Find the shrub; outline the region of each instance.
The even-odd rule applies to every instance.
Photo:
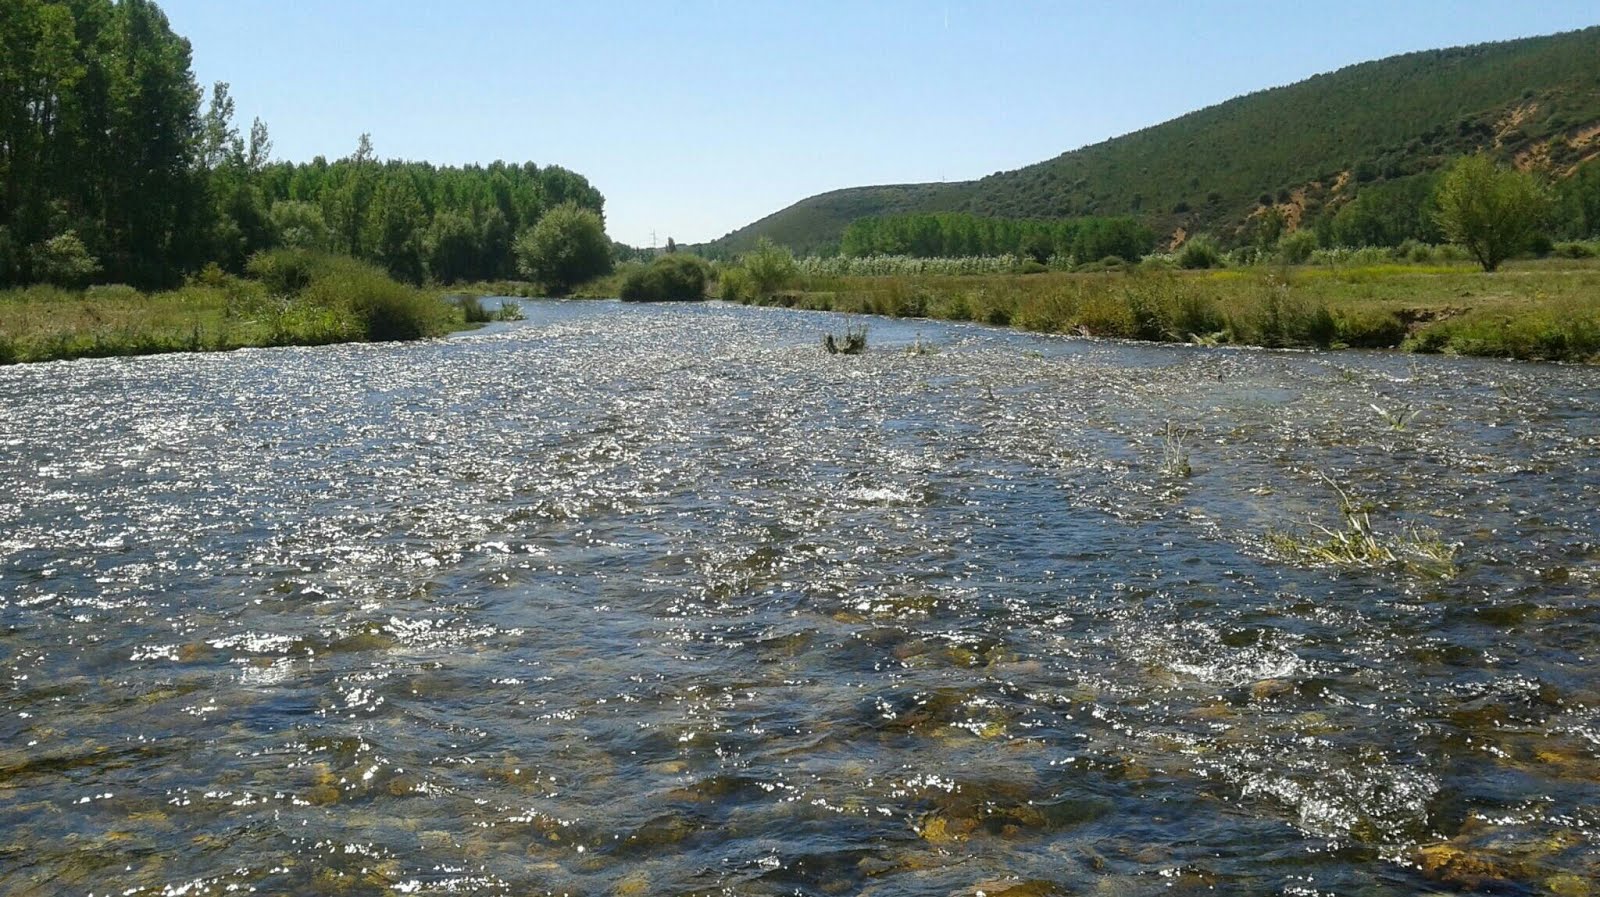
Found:
[[[555,295],[564,295],[574,286],[592,277],[610,272],[612,264],[610,242],[605,233],[603,221],[598,213],[570,202],[548,210],[534,226],[517,238],[514,248],[520,272],[526,277],[538,281]]]
[[[1206,337],[1224,330],[1226,326],[1226,319],[1218,309],[1214,298],[1191,290],[1182,291],[1171,303],[1171,335],[1182,338]]]
[[[344,280],[341,285],[348,292],[345,297],[361,325],[366,338],[373,341],[394,341],[419,339],[438,334],[443,330],[438,303],[418,291],[385,277],[371,277],[356,281]]]
[[[1222,266],[1222,255],[1214,240],[1204,235],[1198,235],[1185,242],[1178,252],[1177,260],[1179,265],[1186,269],[1207,269]]]
[[[1288,284],[1276,278],[1268,277],[1254,305],[1227,319],[1231,342],[1258,345],[1270,348],[1298,346],[1330,347],[1338,335],[1338,324],[1325,303],[1309,304],[1299,299]]]
[[[1401,345],[1407,336],[1407,325],[1391,312],[1382,310],[1351,310],[1341,313],[1336,319],[1337,341],[1348,346],[1362,348],[1393,348]]]
[[[825,334],[822,341],[823,347],[829,354],[838,354],[851,355],[860,354],[866,351],[868,330],[865,325],[858,327],[848,327],[843,337],[836,337],[831,333]]]
[[[271,294],[288,297],[297,295],[310,285],[318,271],[327,266],[328,257],[319,252],[305,249],[286,248],[259,252],[250,258],[246,265],[246,274],[261,282]]]
[[[724,301],[746,303],[754,299],[754,283],[748,271],[740,266],[723,268],[718,277],[718,297]]]
[[[494,319],[494,314],[482,304],[480,297],[473,295],[464,295],[459,297],[458,304],[462,312],[464,321],[468,323],[485,323]]]
[[[1593,258],[1596,254],[1596,248],[1592,245],[1580,242],[1565,242],[1554,245],[1553,254],[1559,257],[1573,259]]]
[[[412,340],[440,334],[446,330],[448,306],[435,296],[395,281],[379,268],[344,257],[322,257],[315,266],[311,281],[290,310],[313,317],[325,314],[331,316],[327,322],[313,321],[309,329],[325,332],[334,339],[356,337],[374,341]],[[352,326],[355,332],[338,334]],[[342,318],[348,325],[338,323]]]
[[[798,270],[792,253],[787,248],[779,246],[763,236],[758,242],[755,249],[741,257],[741,265],[749,274],[753,293],[758,297],[767,296],[790,285],[797,278]]]
[[[100,270],[99,262],[89,253],[87,248],[74,231],[69,230],[35,245],[30,251],[34,277],[40,281],[67,288],[83,287]]]
[[[124,284],[103,284],[88,287],[85,291],[85,296],[98,302],[133,301],[144,298],[145,294],[130,285]]]
[[[631,270],[624,279],[620,292],[623,301],[683,301],[704,299],[709,272],[708,264],[694,255],[674,253],[657,257],[648,267]]]
[[[1304,264],[1310,257],[1317,247],[1315,234],[1308,230],[1300,230],[1284,235],[1278,242],[1278,254],[1281,260],[1289,264]]]

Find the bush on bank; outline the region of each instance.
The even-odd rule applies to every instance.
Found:
[[[709,264],[699,258],[682,252],[658,256],[646,267],[635,268],[628,271],[619,290],[622,301],[688,301],[704,299],[710,274]]]

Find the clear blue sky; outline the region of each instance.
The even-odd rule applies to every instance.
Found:
[[[369,131],[379,156],[449,163],[508,161],[562,164],[587,176],[606,195],[608,231],[632,245],[710,240],[813,193],[864,184],[967,179],[1025,165],[1245,93],[1394,53],[1562,31],[1600,23],[1596,0],[1300,3],[1278,2],[766,2],[755,0],[685,0],[673,3],[488,0],[158,0],[178,33],[192,40],[197,79],[230,82],[243,129],[257,115],[268,124],[279,159],[341,158]]]

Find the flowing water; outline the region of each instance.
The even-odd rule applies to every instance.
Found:
[[[967,325],[873,320],[866,355],[827,356],[818,339],[848,322],[835,315],[708,306],[529,303],[529,320],[427,344],[350,346],[57,363],[0,370],[0,894],[327,894],[1241,894],[1592,893],[1600,858],[1600,370],[1361,353],[1289,353],[1128,345],[1020,334]],[[1347,528],[1340,491],[1365,508],[1373,542],[1396,561],[1305,552]]]

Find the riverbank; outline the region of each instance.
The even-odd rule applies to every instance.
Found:
[[[818,310],[984,322],[1032,331],[1157,341],[1285,347],[1359,347],[1532,360],[1591,362],[1600,361],[1600,269],[1591,264],[1530,260],[1489,275],[1467,266],[1376,265],[1359,267],[1312,266],[1201,271],[1160,271],[975,275],[813,276],[752,303]]]
[[[147,294],[126,286],[98,286],[77,292],[44,285],[0,292],[0,364],[79,358],[227,350],[240,348],[422,339],[473,326],[458,303],[449,302],[442,293],[397,283],[375,267],[349,259],[285,251],[264,254],[251,262],[250,277],[236,277],[214,270],[196,277],[180,289]]]

